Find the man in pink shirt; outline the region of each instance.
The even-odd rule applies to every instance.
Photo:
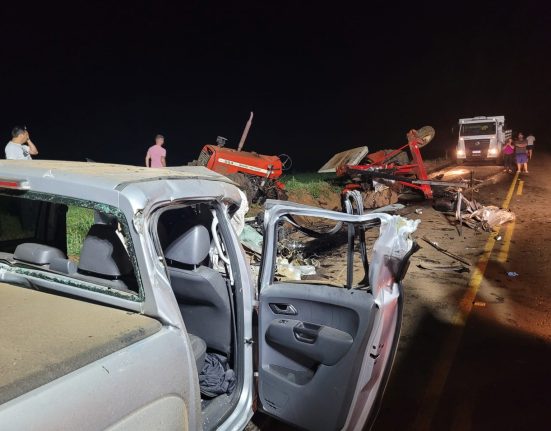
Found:
[[[148,149],[145,160],[145,164],[147,167],[156,168],[166,167],[166,150],[163,146],[164,142],[164,136],[159,134],[155,138],[155,144]]]

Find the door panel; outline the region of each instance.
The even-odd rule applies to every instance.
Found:
[[[367,292],[320,285],[278,283],[263,289],[260,295],[260,327],[266,328],[265,336],[260,338],[260,348],[259,393],[264,410],[293,424],[312,430],[328,430],[339,429],[344,425],[349,406],[353,398],[363,357],[378,309],[371,294]],[[276,313],[269,304],[287,304],[295,309],[298,313],[292,316]]]
[[[299,204],[268,201],[266,207],[264,244],[260,276],[259,311],[259,398],[264,412],[308,430],[334,430],[341,429],[360,430],[374,419],[390,370],[397,346],[402,312],[401,281],[406,272],[408,259],[416,249],[410,235],[416,229],[418,222],[384,214],[353,215],[328,211]],[[279,265],[289,265],[281,256],[297,256],[297,262],[309,260],[301,251],[316,255],[320,272],[310,283],[308,278],[295,282]],[[370,234],[367,242],[366,230],[377,228],[378,234]],[[311,230],[311,226],[323,226],[323,232]],[[320,258],[333,262],[324,266]],[[354,261],[354,256],[361,257],[361,262]],[[335,257],[344,261],[335,263]],[[289,230],[289,225],[299,231]],[[372,248],[368,254],[367,243]]]

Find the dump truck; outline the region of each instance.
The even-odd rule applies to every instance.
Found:
[[[511,130],[505,130],[505,116],[478,116],[471,118],[465,118],[459,119],[459,132],[456,153],[457,162],[462,163],[466,161],[483,161],[496,163],[500,163],[502,159],[502,155],[501,150],[507,138],[511,137]]]

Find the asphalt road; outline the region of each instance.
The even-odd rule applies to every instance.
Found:
[[[529,165],[530,173],[517,176],[503,174],[495,178],[496,184],[482,188],[476,199],[483,203],[509,207],[516,215],[516,222],[505,225],[495,235],[477,234],[465,228],[461,237],[447,226],[442,216],[427,208],[417,236],[428,235],[450,251],[465,257],[473,263],[470,272],[461,274],[437,273],[420,269],[415,264],[430,258],[447,263],[451,260],[425,247],[411,260],[413,269],[406,279],[405,316],[399,350],[375,429],[380,430],[414,429],[419,430],[510,430],[545,429],[551,422],[550,396],[551,380],[551,265],[551,219],[548,208],[551,195],[551,179],[546,171],[551,161],[551,156],[539,154]],[[519,276],[507,276],[507,272],[517,272]]]
[[[433,210],[428,203],[417,204],[407,216],[423,220],[415,237],[427,237],[470,262],[469,271],[461,273],[420,269],[422,262],[446,264],[458,263],[419,240],[422,249],[414,256],[405,282],[405,312],[398,353],[374,430],[517,430],[546,428],[551,421],[551,370],[551,269],[551,217],[548,210],[551,193],[551,178],[546,173],[547,166],[551,165],[551,156],[539,154],[530,164],[530,174],[515,176],[503,173],[495,166],[451,166],[443,170],[445,182],[470,178],[470,171],[487,185],[473,196],[484,205],[508,206],[517,216],[516,221],[503,226],[494,234],[476,232],[464,227],[460,236],[454,221]],[[261,430],[289,430],[294,429],[258,413],[253,421]],[[507,276],[507,272],[517,272],[519,276]],[[422,209],[422,214],[415,213],[413,209]]]

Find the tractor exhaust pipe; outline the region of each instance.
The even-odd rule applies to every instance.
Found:
[[[238,145],[237,151],[241,151],[246,139],[249,132],[249,130],[252,124],[252,120],[254,115],[252,111],[250,114],[249,120],[247,122],[242,135],[240,141]]]

